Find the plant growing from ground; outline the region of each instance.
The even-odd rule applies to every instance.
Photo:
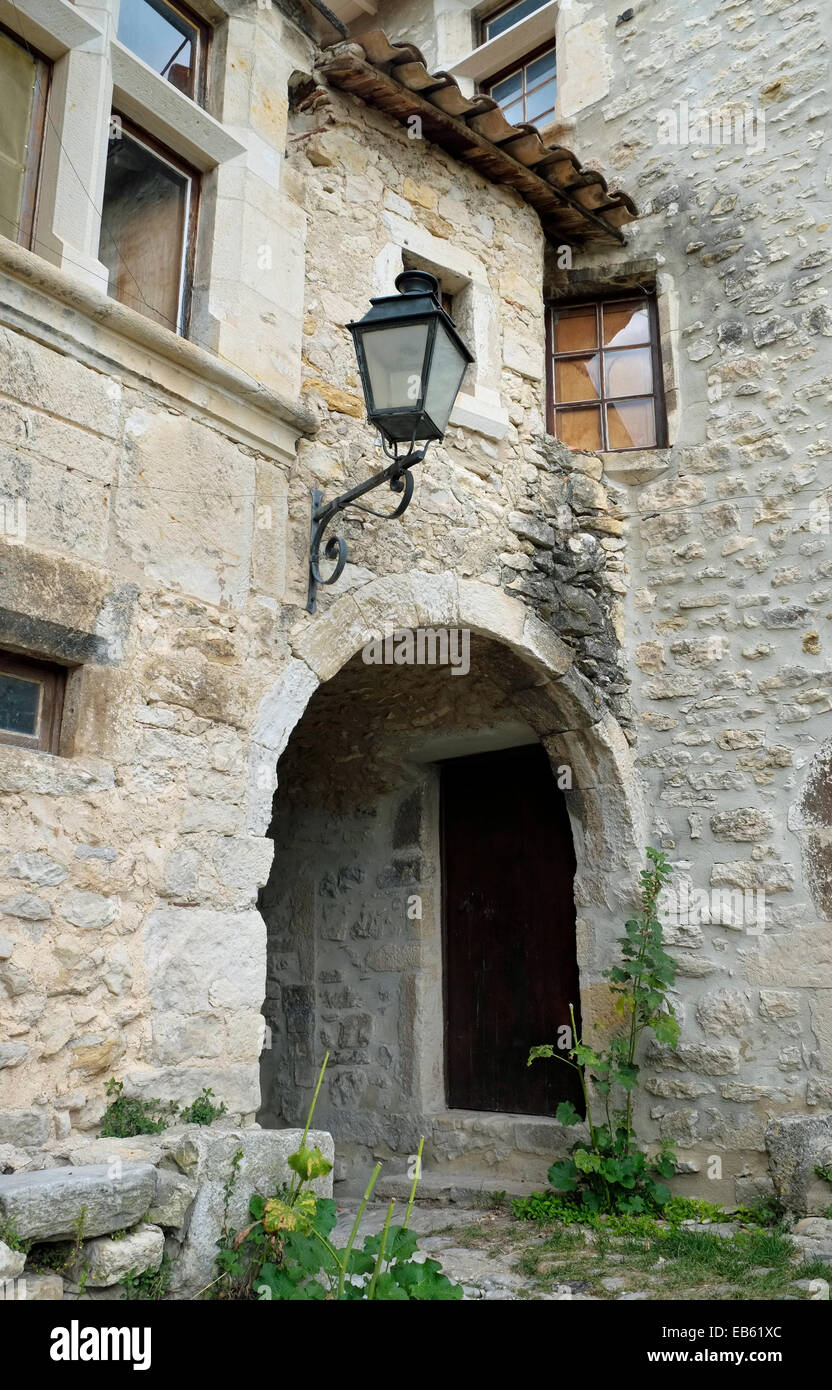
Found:
[[[119,1281],[125,1291],[125,1299],[140,1301],[160,1301],[167,1291],[172,1271],[172,1261],[165,1251],[159,1266],[139,1272],[133,1269],[126,1272]]]
[[[572,1156],[551,1166],[547,1177],[557,1193],[577,1193],[584,1205],[595,1211],[637,1213],[664,1207],[671,1195],[663,1180],[674,1173],[675,1156],[667,1145],[652,1159],[638,1145],[633,1128],[633,1095],[640,1074],[636,1058],[643,1035],[651,1031],[658,1041],[675,1047],[680,1031],[667,995],[675,980],[675,963],[664,949],[657,902],[672,872],[665,853],[647,848],[648,867],[640,873],[641,903],[639,914],[625,923],[620,962],[605,973],[616,996],[615,1008],[626,1024],[623,1032],[611,1040],[605,1052],[592,1049],[577,1036],[573,1006],[570,1011],[572,1045],[565,1054],[553,1043],[531,1048],[528,1065],[540,1058],[555,1058],[576,1070],[585,1104],[589,1143],[580,1140],[572,1149]],[[565,1125],[577,1125],[583,1121],[571,1101],[559,1104],[556,1118]],[[601,1098],[603,1118],[598,1117],[596,1096]]]
[[[226,1112],[227,1108],[224,1102],[215,1105],[213,1098],[214,1094],[210,1088],[203,1088],[202,1093],[187,1107],[181,1110],[179,1118],[181,1123],[192,1123],[200,1125],[207,1125]]]
[[[288,1158],[292,1181],[269,1199],[255,1193],[250,1200],[251,1223],[236,1234],[228,1230],[227,1214],[217,1262],[220,1274],[214,1285],[216,1297],[287,1301],[415,1301],[460,1300],[462,1288],[449,1282],[436,1261],[416,1262],[417,1237],[408,1229],[420,1171],[422,1148],[420,1140],[416,1170],[403,1225],[392,1225],[394,1202],[390,1201],[381,1233],[365,1237],[360,1250],[356,1246],[361,1220],[382,1165],[377,1164],[366,1187],[346,1246],[338,1249],[328,1239],[337,1221],[336,1205],[331,1199],[318,1197],[308,1185],[329,1173],[332,1166],[318,1147],[307,1147],[308,1133],[328,1061],[328,1052],[323,1062],[299,1149]],[[225,1189],[229,1200],[236,1181],[236,1167]]]

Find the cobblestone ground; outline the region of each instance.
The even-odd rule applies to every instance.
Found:
[[[676,1232],[634,1236],[609,1234],[572,1226],[543,1226],[517,1221],[504,1210],[416,1202],[410,1224],[420,1235],[420,1250],[440,1263],[445,1274],[463,1286],[465,1299],[514,1300],[783,1300],[828,1299],[832,1277],[832,1220],[816,1218],[798,1224],[793,1233],[747,1228],[733,1222],[686,1224]],[[345,1201],[340,1204],[335,1243],[346,1242],[358,1203]],[[369,1205],[361,1227],[364,1234],[376,1233],[384,1225],[386,1203]],[[404,1205],[398,1203],[392,1220],[402,1220]]]

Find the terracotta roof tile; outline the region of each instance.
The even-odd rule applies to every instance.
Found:
[[[575,244],[593,240],[625,240],[620,228],[638,217],[636,205],[626,192],[611,192],[601,172],[582,166],[576,155],[564,147],[547,145],[534,124],[510,125],[497,103],[488,96],[464,97],[454,77],[445,72],[429,73],[421,52],[412,44],[392,44],[383,31],[374,30],[323,51],[317,71],[332,85],[351,92],[404,123],[413,115],[420,116],[424,135],[493,182],[511,185],[539,214],[547,236]]]

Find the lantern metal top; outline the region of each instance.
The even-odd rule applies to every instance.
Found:
[[[371,308],[361,319],[348,322],[346,326],[356,341],[356,331],[423,320],[426,316],[439,317],[467,362],[472,363],[475,359],[459,333],[453,321],[442,306],[440,296],[440,284],[436,277],[428,272],[415,269],[406,269],[397,276],[394,282],[398,294],[370,298]]]
[[[397,294],[374,297],[364,318],[346,324],[353,337],[368,417],[380,430],[384,441],[412,446],[418,441],[442,440],[465,370],[474,358],[441,302],[439,283],[434,275],[422,270],[405,270],[395,279]]]

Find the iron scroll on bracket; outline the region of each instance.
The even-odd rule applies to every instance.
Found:
[[[405,456],[391,455],[385,446],[385,452],[393,460],[387,468],[356,487],[325,503],[321,491],[313,490],[312,503],[307,611],[313,614],[316,610],[317,587],[337,582],[347,562],[347,544],[342,535],[332,535],[325,539],[324,534],[330,522],[350,505],[381,519],[391,519],[401,516],[407,508],[413,496],[414,482],[411,468],[423,460],[427,450],[427,443],[423,449],[415,450],[411,447]],[[402,496],[393,511],[383,512],[361,504],[356,500],[385,483],[389,483],[391,491]],[[324,559],[334,563],[334,567],[328,575],[322,575],[320,568],[322,547]]]

